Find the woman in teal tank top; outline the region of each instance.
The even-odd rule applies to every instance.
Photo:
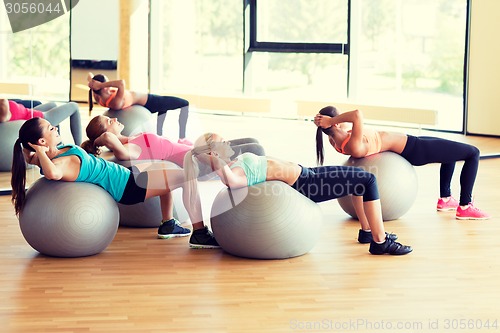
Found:
[[[26,182],[26,162],[39,166],[47,179],[59,181],[92,183],[101,187],[109,193],[117,202],[127,205],[139,203],[149,198],[159,196],[161,203],[163,222],[167,223],[171,230],[170,237],[187,236],[191,233],[189,229],[181,227],[173,217],[173,204],[171,190],[181,187],[186,187],[183,171],[157,167],[153,170],[131,170],[112,162],[99,158],[87,153],[81,148],[73,145],[59,146],[60,139],[57,129],[46,120],[41,118],[33,118],[24,122],[19,131],[19,136],[14,147],[14,151],[11,183],[12,187],[12,198],[17,216],[22,211],[26,198],[25,188]],[[209,248],[219,247],[217,243],[202,221],[198,221],[190,215],[194,231],[189,242],[192,247]],[[201,210],[201,205],[199,201],[194,200],[195,208]],[[183,201],[186,206],[194,203]]]
[[[267,181],[281,181],[288,184],[295,190],[315,202],[321,202],[331,200],[351,194],[362,198],[364,211],[361,213],[365,214],[371,228],[370,253],[379,255],[386,253],[394,255],[403,255],[411,252],[412,248],[396,242],[397,236],[392,234],[387,234],[384,229],[377,183],[374,175],[360,168],[344,166],[325,166],[309,168],[290,162],[266,156],[260,156],[250,153],[241,154],[232,160],[234,152],[229,143],[224,141],[219,135],[212,133],[207,133],[195,141],[193,149],[186,154],[184,161],[185,178],[189,181],[190,186],[185,189],[189,191],[186,195],[195,198],[199,197],[196,180],[199,174],[200,165],[209,166],[220,178],[225,185],[232,189],[250,186]],[[193,206],[186,206],[189,212]],[[195,216],[198,212],[190,212]]]

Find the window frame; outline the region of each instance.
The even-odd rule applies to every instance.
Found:
[[[292,53],[330,53],[343,54],[349,56],[350,30],[350,21],[347,22],[347,43],[303,43],[281,42],[258,41],[258,35],[257,22],[258,18],[257,12],[258,0],[246,0],[246,4],[249,8],[249,29],[248,27],[249,44],[246,52],[259,52]],[[348,4],[348,21],[350,17],[351,0],[347,0]]]

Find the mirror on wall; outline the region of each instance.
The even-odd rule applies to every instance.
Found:
[[[68,101],[69,95],[69,68],[70,50],[69,45],[70,25],[70,15],[63,15],[53,20],[19,32],[13,32],[4,6],[0,6],[0,99],[20,99],[30,101]],[[10,194],[10,181],[11,176],[10,169],[13,145],[17,137],[18,128],[14,129],[6,123],[0,123],[0,135],[8,136],[2,140],[2,148],[0,152],[0,159],[3,163],[0,172],[0,194]],[[27,186],[40,177],[39,168],[32,168],[27,170]]]
[[[104,74],[111,79],[117,79],[117,65],[119,42],[119,0],[87,0],[85,1],[80,1],[76,7],[72,10],[71,21],[71,91],[70,100],[78,102],[88,102],[88,97],[87,76],[88,72]]]
[[[13,33],[4,6],[0,6],[0,98],[9,99],[14,98],[47,102],[63,103],[68,101],[87,102],[88,92],[86,77],[88,71],[105,74],[112,79],[116,77],[118,50],[119,0],[82,0],[68,13],[48,22],[26,30]],[[11,189],[10,182],[10,167],[0,169],[0,194],[9,194]],[[39,168],[35,167],[27,171],[27,186],[40,177]],[[63,140],[68,135],[67,140],[73,142],[69,130],[69,120],[64,120],[61,124],[60,129]],[[7,147],[1,154],[8,154],[11,159],[12,147]],[[82,112],[82,126],[86,126],[87,113]]]

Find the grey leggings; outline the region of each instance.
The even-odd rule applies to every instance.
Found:
[[[232,159],[241,154],[247,152],[252,153],[259,156],[265,156],[265,152],[264,148],[260,144],[258,140],[253,138],[241,138],[237,139],[229,140],[231,147],[235,152],[231,158]],[[208,165],[204,164],[199,164],[199,176],[201,180],[204,180],[206,176],[213,172]]]
[[[259,156],[265,156],[265,152],[264,148],[260,145],[258,140],[253,138],[242,138],[238,139],[234,139],[229,141],[231,147],[235,152],[231,159],[242,154],[242,153],[249,152]]]
[[[71,102],[63,104],[58,107],[56,103],[50,102],[35,106],[34,109],[44,112],[44,118],[48,121],[54,126],[58,126],[61,122],[69,117],[70,119],[70,128],[73,138],[75,144],[79,146],[82,142],[82,127],[78,104]]]

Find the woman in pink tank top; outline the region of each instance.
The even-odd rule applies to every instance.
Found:
[[[86,132],[89,139],[80,145],[88,152],[95,155],[100,155],[100,147],[104,146],[111,150],[116,158],[123,161],[128,160],[161,160],[170,161],[182,167],[184,155],[191,149],[190,145],[183,144],[171,141],[166,138],[153,133],[142,132],[131,136],[126,136],[121,133],[125,126],[115,118],[110,118],[106,116],[100,115],[93,118],[89,123],[86,129]]]
[[[86,129],[86,134],[89,139],[82,143],[81,147],[89,153],[96,155],[100,155],[100,147],[104,146],[111,150],[116,158],[121,161],[132,160],[159,160],[170,161],[183,168],[184,157],[188,151],[192,149],[192,145],[173,142],[166,138],[153,133],[144,132],[131,136],[126,136],[121,133],[124,127],[116,118],[110,118],[106,116],[100,115],[92,118]],[[259,144],[257,140],[252,138],[243,138],[241,139],[233,140],[231,145],[237,153],[250,152],[259,155],[265,155],[263,147]]]

